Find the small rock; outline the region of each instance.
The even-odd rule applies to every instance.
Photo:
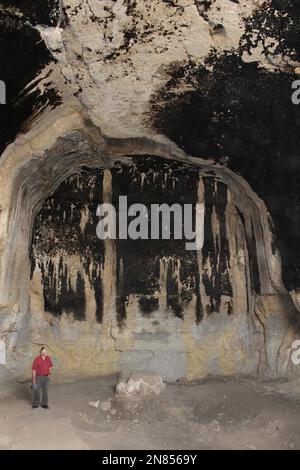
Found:
[[[211,421],[210,425],[214,426],[219,425],[219,422],[215,419]]]
[[[132,397],[136,398],[141,395],[159,395],[165,386],[165,385],[161,377],[157,373],[148,371],[136,371],[134,372],[125,370],[120,375],[119,381],[116,387],[116,395],[126,397]]]
[[[181,377],[177,379],[177,381],[178,383],[183,385],[188,383],[188,381],[186,377]]]
[[[117,414],[116,413],[116,409],[112,408],[110,410],[110,414],[113,415]]]
[[[98,408],[100,403],[100,400],[95,401],[89,402],[89,405],[93,407]]]
[[[246,447],[248,450],[256,450],[257,449],[254,445],[250,444],[247,444]]]
[[[216,420],[211,420],[213,421],[209,424],[212,426],[214,426],[214,430],[215,432],[219,432],[221,429],[219,422]]]
[[[12,443],[12,439],[8,436],[1,436],[0,439],[0,447],[5,448],[7,448]]]
[[[112,401],[109,400],[101,402],[100,407],[102,411],[109,411],[111,408],[111,402]]]

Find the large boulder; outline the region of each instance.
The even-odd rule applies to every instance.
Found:
[[[165,386],[163,381],[159,374],[151,371],[132,371],[126,370],[121,372],[119,377],[119,381],[116,387],[116,396],[121,397],[129,398],[133,398],[146,395],[159,395]]]

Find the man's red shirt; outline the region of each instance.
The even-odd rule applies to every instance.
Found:
[[[53,366],[51,359],[48,355],[44,359],[40,356],[37,356],[34,360],[32,367],[33,368],[31,369],[36,371],[36,375],[43,376],[48,376],[50,372],[50,368],[54,367]]]

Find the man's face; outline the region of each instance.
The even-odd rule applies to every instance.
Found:
[[[44,357],[46,356],[46,349],[43,349],[41,352],[41,356]]]

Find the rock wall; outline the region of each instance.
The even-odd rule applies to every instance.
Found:
[[[289,360],[292,341],[298,337],[300,270],[298,192],[299,108],[291,102],[292,83],[299,75],[299,8],[294,0],[171,0],[50,0],[33,2],[0,0],[0,64],[8,92],[8,103],[0,106],[1,144],[0,172],[1,196],[0,231],[0,332],[7,345],[8,367],[18,375],[28,375],[30,363],[40,344],[47,344],[61,374],[111,373],[129,364],[157,370],[167,379],[200,377],[210,373],[241,373],[275,375],[298,373]],[[96,237],[96,205],[102,201],[114,201],[126,193],[130,202],[194,202],[200,199],[205,203],[205,241],[202,251],[187,254],[180,242],[164,243],[122,240],[101,242]]]
[[[49,321],[45,332],[36,333],[30,338],[59,351],[60,367],[65,367],[67,353],[63,345],[56,345],[50,330],[63,321],[69,326],[68,339],[75,344],[76,356],[84,353],[77,343],[73,327],[86,329],[79,322],[88,323],[92,332],[97,332],[100,351],[102,347],[101,330],[107,318],[111,318],[117,350],[120,354],[116,364],[110,364],[117,370],[120,364],[133,363],[140,368],[149,367],[163,373],[169,380],[188,373],[193,375],[190,359],[198,341],[203,351],[217,345],[213,360],[216,371],[222,371],[223,350],[227,329],[232,329],[228,342],[242,343],[247,334],[253,334],[253,320],[248,307],[253,303],[251,281],[259,277],[255,246],[248,251],[242,217],[229,199],[228,187],[212,175],[202,176],[200,168],[150,157],[134,157],[131,163],[116,163],[111,170],[89,169],[68,178],[45,202],[36,219],[32,247],[32,286],[31,311],[35,311],[33,329],[42,320]],[[171,240],[124,239],[113,241],[113,255],[104,247],[105,243],[96,236],[96,209],[109,196],[120,214],[119,196],[127,196],[127,204],[144,203],[150,209],[150,204],[194,204],[202,200],[206,206],[204,234],[205,244],[201,253],[185,250],[185,239]],[[107,261],[113,265],[114,274],[111,278],[111,292],[115,291],[114,310],[104,307],[103,284],[109,280],[109,274],[105,268],[105,259],[110,255]],[[200,336],[192,332],[192,328],[197,328],[202,322],[207,324]],[[244,366],[245,358],[238,356],[234,360],[237,369]],[[84,365],[83,372],[101,366],[98,359],[95,364]],[[207,339],[205,331],[210,323],[217,324]],[[88,354],[90,346],[88,342],[82,346]],[[249,359],[252,367],[256,360]],[[231,232],[233,240],[228,240]],[[103,179],[110,183],[105,185]]]

